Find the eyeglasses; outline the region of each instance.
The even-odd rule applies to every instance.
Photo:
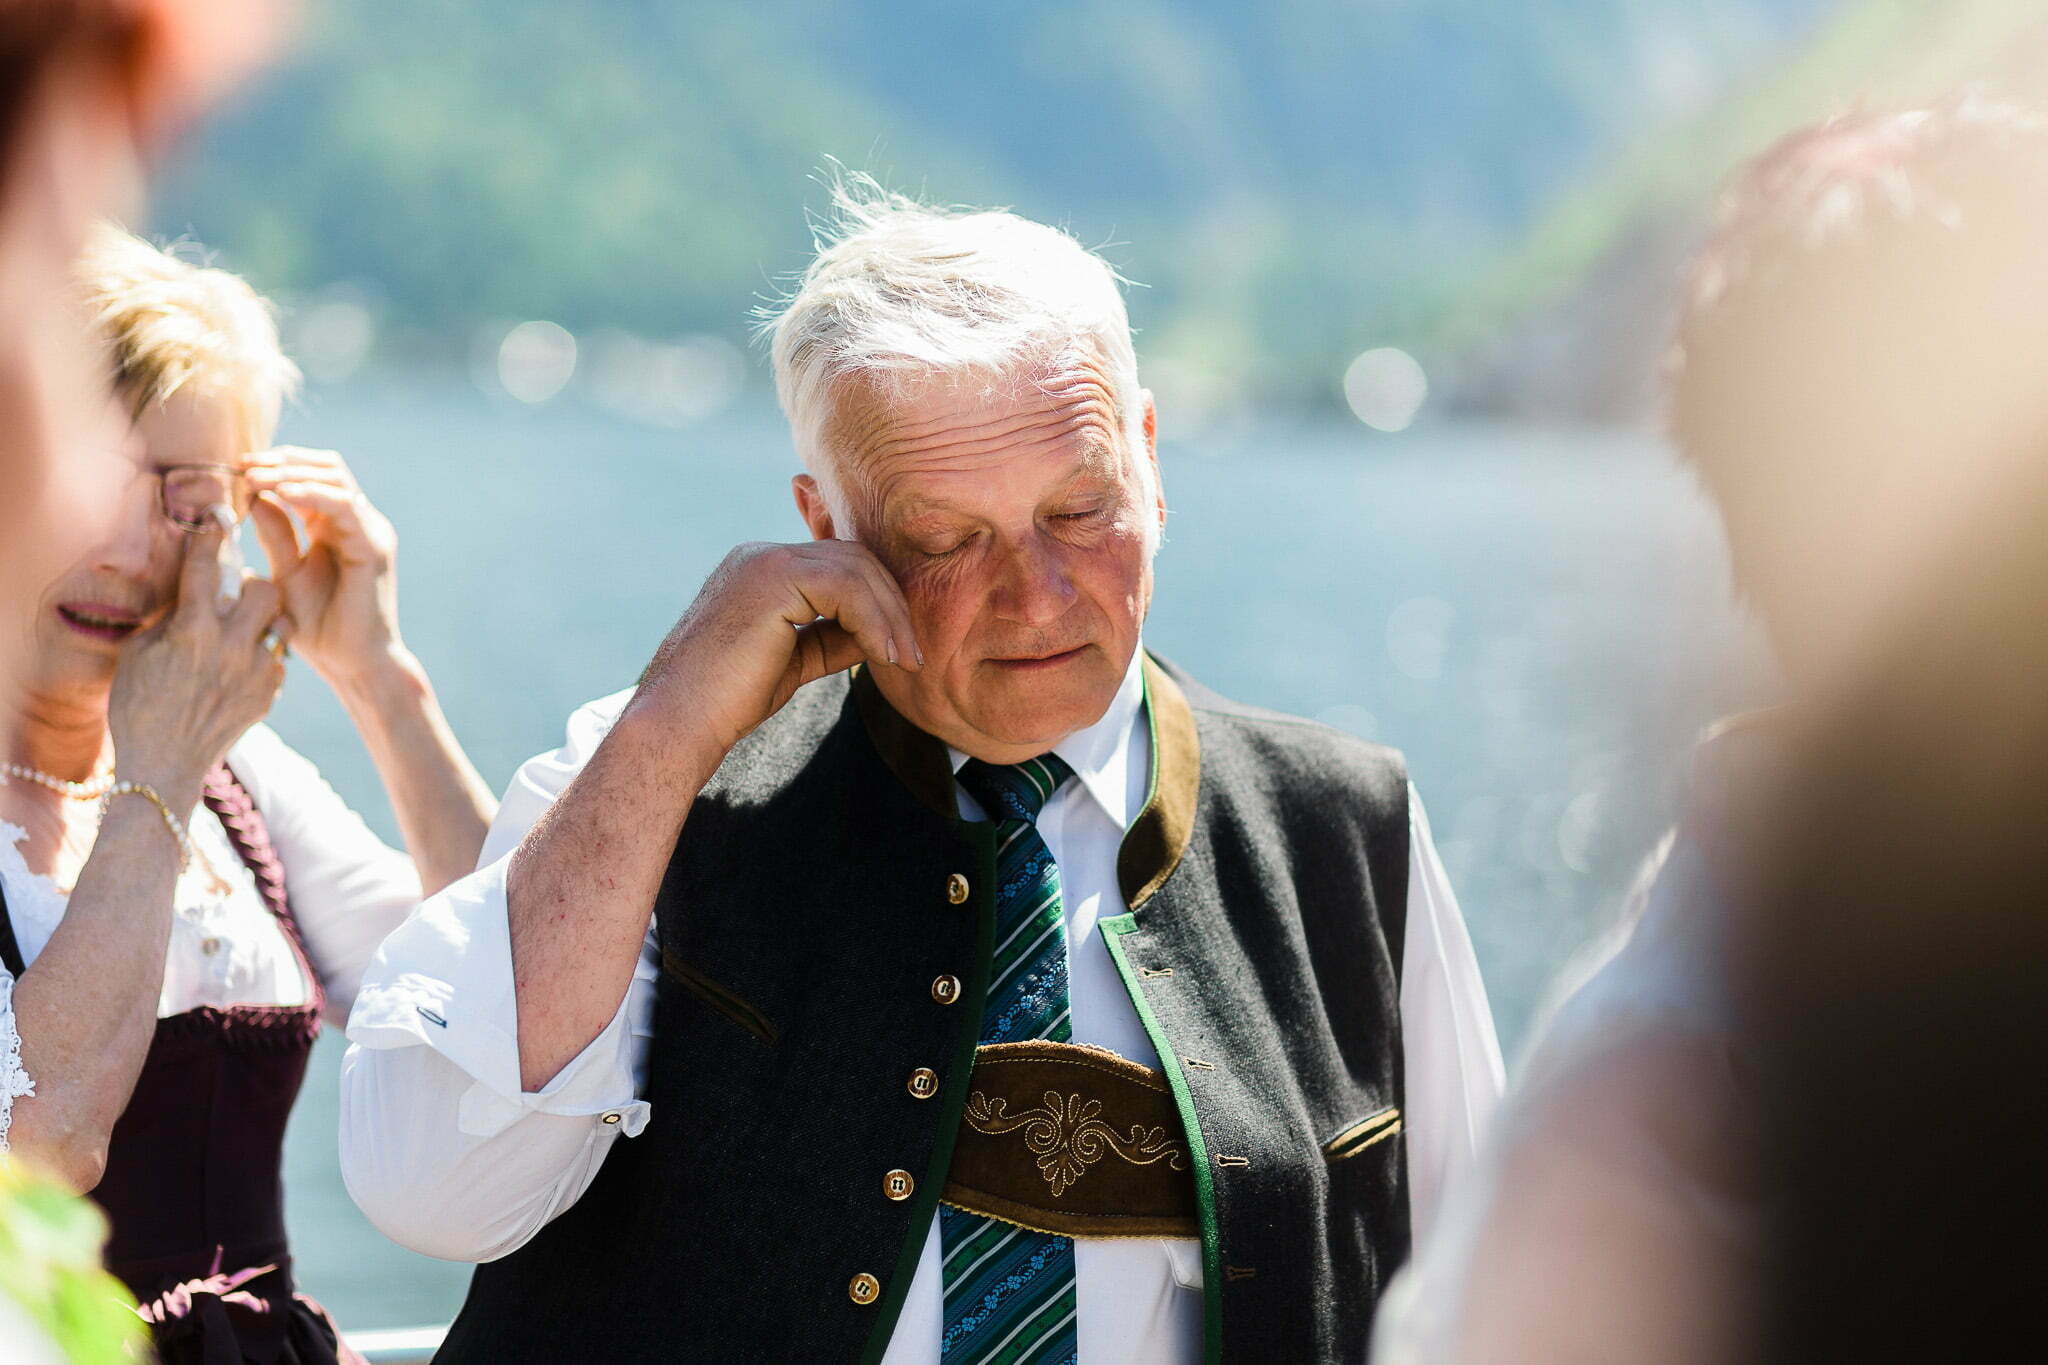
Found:
[[[238,525],[247,517],[253,497],[246,473],[237,466],[213,464],[179,464],[161,467],[157,472],[160,484],[160,507],[165,517],[182,532],[196,535],[211,526],[209,509],[217,505],[229,506]]]

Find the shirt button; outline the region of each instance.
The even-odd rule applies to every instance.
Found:
[[[950,1005],[959,999],[961,991],[961,983],[957,977],[950,975],[942,975],[935,980],[931,989],[933,999],[943,1005]]]
[[[607,1111],[602,1116],[602,1122],[607,1125],[617,1125],[622,1122],[623,1114],[618,1111]]]
[[[932,1098],[938,1091],[938,1078],[936,1072],[929,1068],[918,1068],[909,1075],[906,1085],[909,1095],[920,1100]]]
[[[963,874],[955,873],[948,876],[946,889],[948,901],[954,905],[961,905],[969,900],[971,888],[967,879]]]
[[[915,1180],[908,1171],[898,1169],[887,1172],[883,1178],[883,1191],[886,1197],[893,1201],[901,1201],[909,1198],[915,1190]]]
[[[874,1303],[880,1294],[880,1282],[871,1274],[863,1272],[854,1276],[848,1286],[849,1297],[855,1304],[864,1306]]]
[[[199,946],[203,954],[209,956],[217,955],[222,946],[222,940],[217,937],[206,937]]]

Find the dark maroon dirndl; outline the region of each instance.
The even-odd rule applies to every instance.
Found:
[[[92,1195],[110,1219],[106,1266],[134,1294],[164,1365],[360,1365],[361,1357],[344,1345],[324,1309],[294,1288],[284,1226],[281,1162],[286,1121],[303,1081],[324,998],[289,909],[282,868],[248,791],[222,765],[206,781],[202,799],[220,818],[300,962],[312,998],[306,1006],[204,1006],[160,1020],[131,1098],[112,1132],[105,1174]],[[4,902],[0,899],[0,958],[17,977],[24,971]]]

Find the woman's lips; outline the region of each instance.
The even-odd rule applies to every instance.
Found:
[[[57,605],[56,612],[74,630],[93,638],[108,641],[122,641],[141,626],[141,617],[135,613],[104,604],[83,603]]]

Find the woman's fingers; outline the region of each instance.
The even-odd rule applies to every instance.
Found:
[[[251,478],[267,477],[272,471],[282,468],[298,468],[317,471],[353,484],[353,474],[338,452],[283,445],[255,455],[246,469]]]
[[[221,554],[225,534],[217,521],[209,516],[202,528],[185,536],[179,579],[177,602],[171,616],[172,623],[190,627],[193,622],[217,620],[216,603],[219,594]]]
[[[303,555],[296,528],[282,501],[274,493],[264,492],[257,497],[251,510],[259,541],[268,562],[273,580],[280,582],[290,577],[298,568]]]
[[[353,490],[330,484],[289,482],[276,486],[276,494],[306,519],[313,538],[358,555],[366,555],[375,548],[366,523],[361,496]]]
[[[357,486],[345,473],[319,466],[299,465],[281,465],[265,467],[250,467],[245,474],[252,486],[259,488],[273,488],[283,483],[298,482],[318,484],[355,491]]]
[[[224,619],[222,628],[223,642],[230,647],[249,648],[278,619],[281,607],[281,598],[274,582],[251,574],[245,579],[241,596],[234,608]]]

